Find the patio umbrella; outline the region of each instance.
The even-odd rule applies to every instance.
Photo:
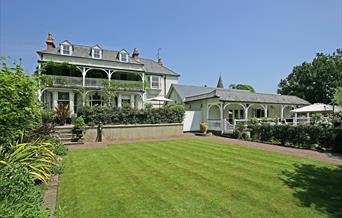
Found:
[[[149,101],[158,101],[159,103],[159,109],[160,107],[160,103],[163,102],[173,102],[173,100],[171,99],[166,98],[163,96],[160,96],[156,97],[153,98],[147,99]]]
[[[328,113],[335,112],[340,112],[342,111],[342,107],[329,105],[320,103],[317,103],[310,105],[299,108],[292,110],[291,111],[291,112],[296,113],[311,113],[328,112]]]

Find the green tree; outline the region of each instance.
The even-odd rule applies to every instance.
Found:
[[[229,88],[233,89],[246,90],[253,92],[255,92],[255,90],[251,85],[243,84],[233,84],[229,85]]]
[[[40,106],[37,95],[37,82],[34,78],[27,75],[19,65],[15,64],[15,67],[9,67],[2,58],[2,65],[0,69],[0,140],[0,144],[6,144],[19,137],[23,131],[25,131],[35,127],[41,122],[40,112]]]
[[[336,88],[342,86],[342,49],[337,49],[332,55],[328,54],[318,53],[311,63],[304,62],[303,64],[294,67],[292,71],[287,78],[281,80],[278,86],[279,87],[278,92],[279,94],[294,95],[302,98],[312,103],[331,103]]]
[[[342,106],[342,87],[340,87],[335,90],[334,99],[335,103],[339,105],[340,106]]]

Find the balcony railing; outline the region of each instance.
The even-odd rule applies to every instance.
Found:
[[[63,86],[70,87],[74,86],[78,87],[82,87],[83,82],[83,78],[81,77],[77,77],[59,76],[49,75],[45,75],[43,76],[42,77],[42,83],[47,86]]]
[[[111,80],[109,83],[108,79],[88,78],[86,76],[85,81],[85,87],[92,88],[100,88],[111,87],[111,89],[116,90],[144,90],[144,83],[141,81],[135,81],[115,80]],[[83,87],[83,78],[81,77],[59,76],[47,75],[42,76],[42,81],[43,85],[49,86],[78,87]]]

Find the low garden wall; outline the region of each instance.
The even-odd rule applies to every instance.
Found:
[[[151,139],[160,139],[164,138],[181,136],[183,133],[183,123],[167,123],[165,124],[140,124],[118,125],[104,125],[102,128],[102,141],[109,141],[128,140]],[[98,129],[95,125],[94,127],[87,127],[84,136],[84,142],[96,142],[99,138],[98,133]]]

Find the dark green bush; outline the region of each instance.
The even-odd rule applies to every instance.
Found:
[[[183,106],[179,105],[173,105],[168,107],[158,108],[150,108],[139,110],[128,108],[113,108],[102,106],[98,106],[92,107],[86,106],[79,109],[77,115],[83,117],[85,122],[89,125],[96,125],[102,122],[102,124],[147,124],[170,123],[181,123],[183,120],[185,112]]]
[[[42,201],[42,188],[35,185],[32,179],[27,168],[18,165],[8,166],[0,166],[0,217],[48,217],[47,211],[41,210],[40,206]]]
[[[249,127],[251,134],[252,140],[267,142],[273,141],[280,144],[294,146],[304,148],[310,148],[315,145],[318,145],[325,148],[332,149],[337,152],[342,152],[342,129],[326,128],[321,127],[323,126],[307,125],[290,126],[288,125],[262,125],[254,124]]]

